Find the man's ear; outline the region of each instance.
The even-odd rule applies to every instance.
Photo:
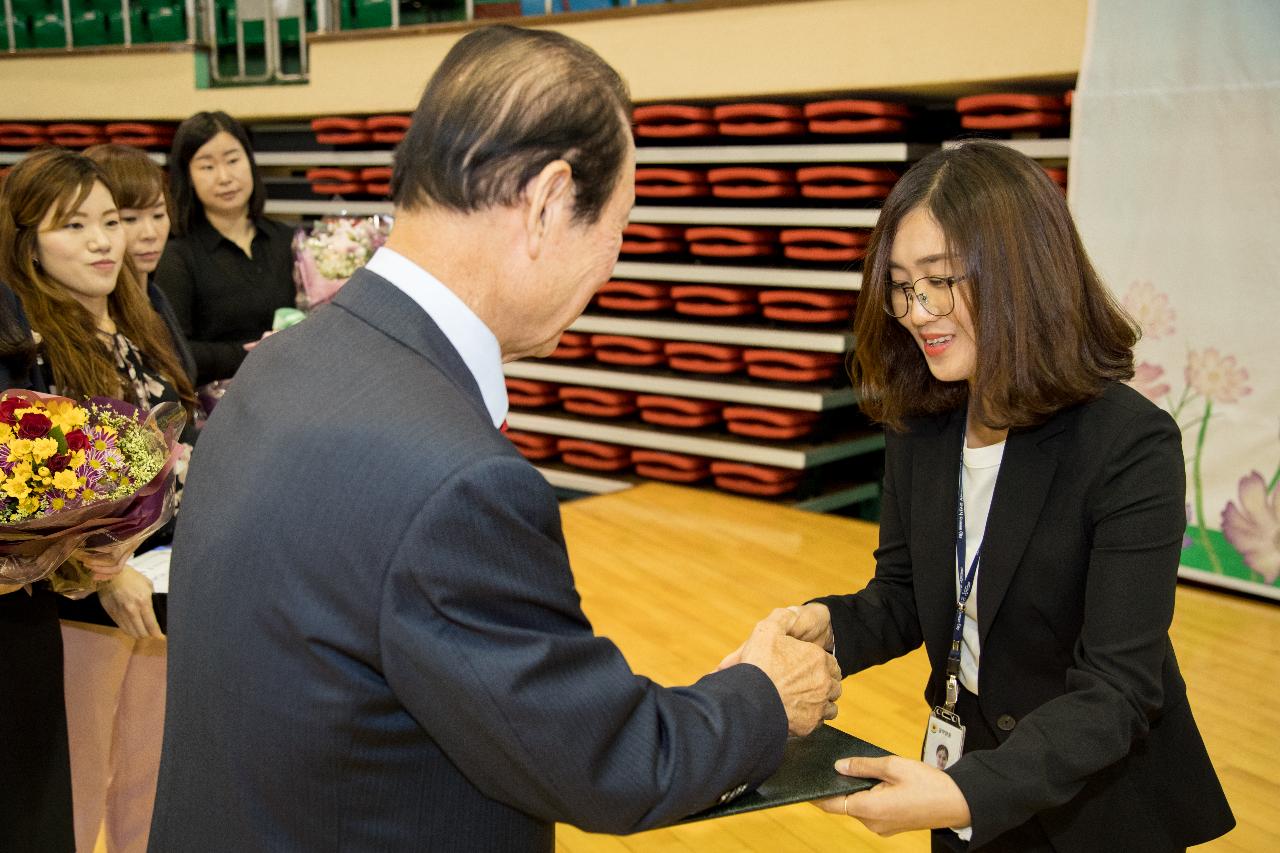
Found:
[[[525,214],[525,228],[530,258],[538,257],[548,236],[554,228],[564,225],[572,218],[574,198],[572,168],[566,160],[558,159],[546,165],[526,186],[524,194],[526,207]]]

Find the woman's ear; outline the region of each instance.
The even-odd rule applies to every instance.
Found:
[[[572,219],[574,198],[572,168],[567,161],[560,159],[547,164],[526,186],[524,194],[525,212],[525,230],[530,258],[536,258],[541,252],[545,242],[554,229],[568,223]]]

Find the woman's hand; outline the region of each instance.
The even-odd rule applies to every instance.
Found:
[[[127,635],[135,639],[141,639],[149,637],[164,638],[156,618],[152,601],[153,583],[132,567],[125,564],[123,569],[102,587],[98,593],[101,603],[108,614]]]
[[[895,756],[879,758],[845,758],[836,763],[836,770],[842,774],[882,780],[880,784],[868,790],[818,801],[814,804],[826,812],[846,815],[858,819],[869,829],[881,836],[888,836],[904,831],[939,828],[965,828],[972,822],[968,805],[961,790],[947,773],[918,761]]]
[[[261,338],[256,341],[251,341],[247,342],[242,345],[245,351],[252,351],[257,345],[270,336],[275,333],[274,330],[267,330],[262,334]]]
[[[793,606],[785,608],[795,614],[796,618],[787,632],[789,636],[802,641],[815,643],[829,653],[834,653],[834,637],[830,620],[830,611],[826,605],[818,603],[811,603],[800,606]],[[724,658],[717,667],[717,672],[739,663],[743,647],[740,646]]]

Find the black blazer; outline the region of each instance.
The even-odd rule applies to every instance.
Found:
[[[474,379],[439,329],[409,297],[376,274],[361,269],[327,306],[255,347],[209,420],[190,468],[175,540],[169,607],[169,665],[164,745],[149,849],[158,853],[217,851],[549,851],[553,850],[553,821],[567,821],[594,831],[625,832],[655,826],[711,805],[725,792],[760,782],[777,767],[786,739],[785,713],[769,680],[755,666],[739,665],[673,690],[633,674],[615,645],[594,634],[579,605],[552,489],[491,422]]]
[[[969,752],[949,770],[971,806],[974,850],[1029,820],[1035,820],[1060,851],[1170,851],[1209,840],[1228,831],[1235,823],[1191,713],[1169,636],[1181,543],[1185,528],[1185,476],[1180,431],[1170,416],[1125,385],[1112,384],[1099,399],[1061,411],[1040,427],[1010,431],[989,514],[977,589],[980,639],[979,707],[1001,744],[994,750]],[[956,596],[954,533],[963,419],[960,411],[912,423],[906,433],[888,433],[881,536],[875,578],[858,594],[820,599],[831,608],[837,658],[847,675],[925,645],[932,668],[925,696],[930,706],[942,703]]]

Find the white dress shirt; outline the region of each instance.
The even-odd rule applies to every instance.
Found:
[[[456,350],[478,385],[485,405],[495,427],[499,427],[506,421],[509,405],[503,371],[500,345],[493,333],[475,313],[451,290],[427,271],[395,251],[383,246],[377,250],[366,266],[368,270],[386,279],[408,296],[428,314]]]

